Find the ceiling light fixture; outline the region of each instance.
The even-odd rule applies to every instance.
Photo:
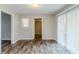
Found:
[[[37,8],[41,6],[38,4],[32,4],[30,5],[34,8]]]

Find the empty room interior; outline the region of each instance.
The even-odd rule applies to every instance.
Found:
[[[3,54],[78,54],[79,52],[79,25],[78,27],[79,23],[79,5],[77,4],[0,4],[0,53]]]

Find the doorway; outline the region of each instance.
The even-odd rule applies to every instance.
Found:
[[[1,53],[3,50],[3,48],[10,44],[11,44],[11,15],[8,14],[4,12],[1,12]]]
[[[35,18],[35,40],[37,41],[41,41],[42,39],[42,18]]]

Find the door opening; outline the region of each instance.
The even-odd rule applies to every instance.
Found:
[[[4,12],[1,12],[1,52],[2,52],[4,47],[10,44],[11,44],[11,15],[8,14]]]
[[[42,40],[42,18],[35,18],[35,40],[40,41],[38,40]]]

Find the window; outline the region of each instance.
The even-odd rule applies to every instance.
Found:
[[[29,19],[27,18],[22,18],[22,27],[29,27]]]

